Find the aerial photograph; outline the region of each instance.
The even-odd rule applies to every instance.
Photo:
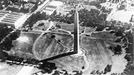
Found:
[[[134,75],[134,15],[134,0],[0,0],[0,75]]]

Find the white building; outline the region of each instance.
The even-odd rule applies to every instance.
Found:
[[[45,8],[43,8],[43,12],[44,12],[49,15],[50,15],[59,7],[63,5],[63,2],[57,1],[51,1],[51,2],[47,4]]]

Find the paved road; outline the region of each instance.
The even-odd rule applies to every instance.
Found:
[[[7,64],[3,63],[0,63],[0,75],[32,75],[34,73],[38,72],[39,70],[35,68],[27,66],[21,66],[15,65],[11,66]]]
[[[8,74],[12,75],[16,75],[22,68],[22,66],[17,66],[13,65],[15,66],[11,66],[9,65],[4,63],[0,63],[0,74],[3,75],[10,75]]]

